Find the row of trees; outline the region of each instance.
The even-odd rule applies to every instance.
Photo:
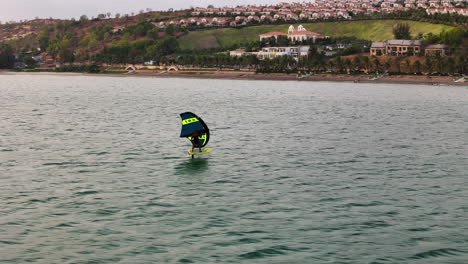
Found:
[[[464,73],[468,70],[468,60],[465,56],[421,58],[413,59],[398,57],[385,57],[380,58],[365,56],[355,56],[351,58],[343,58],[339,56],[334,58],[330,58],[318,53],[308,55],[296,60],[290,56],[283,56],[274,58],[270,60],[260,60],[255,56],[232,57],[226,54],[206,55],[185,55],[180,57],[176,62],[180,64],[197,67],[238,68],[252,68],[261,73],[292,73],[301,71],[318,72],[353,73],[386,72],[413,74],[425,72],[431,73],[436,72],[445,74]]]
[[[436,57],[412,60],[408,58],[396,57],[390,57],[380,58],[364,56],[356,56],[352,58],[345,58],[337,57],[333,59],[328,59],[322,60],[317,58],[305,57],[300,59],[297,65],[297,70],[322,71],[345,72],[349,73],[352,72],[382,72],[405,73],[417,73],[426,72],[430,73],[434,72],[451,74],[456,73],[464,73],[467,68],[467,59],[461,56],[456,58],[452,57]]]
[[[228,55],[224,53],[219,53],[214,55],[184,55],[179,57],[176,62],[183,65],[203,68],[204,67],[216,67],[221,69],[226,68],[235,68],[233,67],[242,68],[255,68],[259,65],[260,61],[256,56],[251,56],[233,57]]]

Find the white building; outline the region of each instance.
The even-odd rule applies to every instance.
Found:
[[[297,29],[292,25],[288,28],[288,33],[276,32],[272,32],[261,34],[259,35],[260,41],[264,39],[267,39],[273,37],[276,39],[280,36],[284,36],[288,38],[289,40],[294,42],[299,41],[303,41],[311,39],[312,39],[314,43],[316,39],[320,39],[327,38],[327,36],[324,36],[318,33],[309,31],[305,29],[302,25],[299,25]]]
[[[290,56],[296,59],[296,60],[303,56],[307,56],[309,53],[310,46],[293,46],[291,47],[266,47],[262,48],[260,52],[246,52],[245,50],[241,49],[230,51],[230,56],[235,57],[239,57],[251,55],[256,56],[261,60],[268,59],[272,59],[277,57],[286,56]]]
[[[307,56],[309,53],[310,46],[293,46],[291,47],[266,47],[262,48],[262,50],[258,52],[257,57],[260,59],[270,59],[283,56],[290,56],[296,59],[303,56]]]

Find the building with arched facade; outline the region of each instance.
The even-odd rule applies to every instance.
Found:
[[[290,41],[295,42],[299,42],[306,41],[312,39],[314,43],[316,39],[320,39],[327,38],[327,36],[324,36],[318,33],[309,31],[304,27],[300,24],[297,28],[297,30],[292,24],[288,29],[287,35],[286,33],[278,32],[271,32],[259,35],[261,42],[263,39],[267,39],[273,37],[276,39],[280,36],[286,36]]]

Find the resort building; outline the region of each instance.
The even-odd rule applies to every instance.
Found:
[[[268,59],[272,59],[277,57],[286,56],[290,56],[296,59],[296,60],[303,56],[307,56],[309,53],[310,46],[293,46],[291,47],[263,47],[260,51],[256,52],[247,52],[243,49],[240,49],[230,52],[230,56],[235,57],[247,56],[252,55],[257,56],[260,60]]]
[[[413,55],[417,56],[421,55],[422,46],[421,41],[417,40],[389,40],[385,42],[376,42],[372,43],[370,50],[370,56],[379,56],[383,55],[392,56],[413,56]]]
[[[370,48],[370,55],[373,56],[380,56],[385,55],[386,47],[384,42],[373,42]]]
[[[291,25],[288,30],[287,35],[286,33],[278,32],[271,32],[259,35],[260,41],[273,37],[276,39],[280,36],[284,36],[288,38],[289,40],[294,42],[299,41],[304,41],[312,39],[314,43],[316,39],[320,39],[327,38],[327,36],[322,36],[321,34],[314,32],[309,31],[305,29],[302,25],[299,25],[297,29],[292,25]]]
[[[233,57],[252,56],[250,55],[257,56],[258,54],[258,52],[246,52],[245,49],[236,49],[238,50],[230,51],[230,56]]]
[[[432,44],[434,45],[429,45],[425,47],[425,56],[429,57],[432,56],[438,56],[442,57],[447,55],[448,46],[443,44]]]
[[[420,55],[429,56],[447,56],[448,47],[447,45],[439,44],[429,45],[425,47],[422,45],[421,41],[417,40],[389,40],[385,42],[373,42],[370,48],[370,55],[373,56],[422,56]]]
[[[283,56],[290,56],[296,59],[303,56],[307,56],[309,53],[310,46],[294,46],[292,47],[266,47],[262,48],[262,50],[258,52],[257,57],[260,59],[270,59]]]

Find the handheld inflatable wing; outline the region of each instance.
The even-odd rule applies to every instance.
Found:
[[[189,112],[185,112],[185,113],[180,114],[182,121],[182,128],[180,137],[186,137],[191,141],[193,142],[192,134],[193,134],[197,132],[199,133],[198,139],[199,137],[199,142],[201,143],[201,147],[203,147],[208,143],[209,139],[210,136],[208,127],[202,119],[193,113]]]

